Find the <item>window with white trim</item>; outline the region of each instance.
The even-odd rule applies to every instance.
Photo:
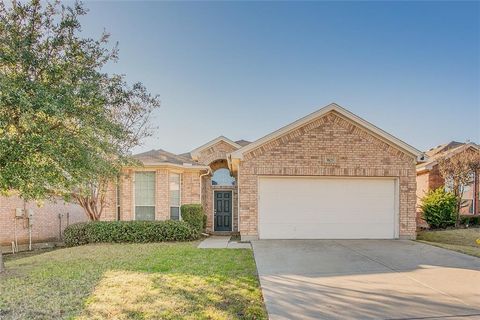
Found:
[[[155,220],[155,172],[135,172],[135,220]]]
[[[231,176],[231,174],[229,170],[225,168],[221,168],[219,169],[218,169],[214,172],[212,177],[211,182],[213,186],[234,186],[235,184],[235,178]]]
[[[181,218],[180,207],[180,187],[181,175],[177,173],[170,172],[169,175],[169,188],[170,210],[170,219],[173,220],[180,220]]]

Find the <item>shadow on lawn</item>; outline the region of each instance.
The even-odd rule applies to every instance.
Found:
[[[222,276],[199,276],[175,273],[174,274],[148,273],[119,270],[106,272],[92,294],[87,300],[85,308],[79,319],[198,319],[265,319],[266,315],[259,297],[259,291],[252,288],[249,279],[236,278],[232,279]]]
[[[251,250],[202,250],[196,248],[197,242],[187,243],[112,244],[102,244],[60,249],[40,255],[32,256],[7,262],[7,274],[0,276],[0,319],[56,319],[86,319],[265,319],[266,317]]]

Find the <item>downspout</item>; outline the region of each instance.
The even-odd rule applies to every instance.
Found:
[[[203,185],[202,186],[203,179],[201,179],[205,176],[209,175],[211,173],[211,169],[209,167],[206,172],[207,173],[202,174],[198,177],[200,177],[200,202],[203,206],[203,200],[202,196],[204,195],[202,195]]]
[[[240,166],[238,163],[237,172],[236,184],[237,188],[237,232],[240,233]],[[231,153],[227,156],[228,165],[229,169],[233,172],[233,163]]]
[[[240,235],[240,184],[239,186],[240,178],[240,165],[238,165],[237,172],[237,230]]]

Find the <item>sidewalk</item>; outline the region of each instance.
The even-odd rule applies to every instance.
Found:
[[[233,249],[251,249],[251,247],[250,243],[245,243],[233,241],[230,241],[231,236],[210,236],[202,241],[198,246],[198,248],[207,249],[222,249],[226,248]]]

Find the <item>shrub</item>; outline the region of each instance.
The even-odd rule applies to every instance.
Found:
[[[428,224],[433,228],[445,228],[449,226],[455,225],[456,221],[456,198],[454,194],[450,192],[446,192],[443,188],[439,188],[435,190],[430,190],[422,199],[422,203],[421,208],[423,213],[423,217]]]
[[[189,224],[196,231],[198,235],[204,230],[204,220],[206,216],[204,212],[202,204],[187,204],[181,206],[181,210],[182,220]]]
[[[182,221],[176,221],[168,220],[166,221],[100,221],[72,224],[65,229],[65,244],[68,246],[75,246],[90,243],[141,243],[152,242],[175,241],[186,241],[198,239],[198,232],[187,223]]]
[[[461,218],[461,224],[467,226],[479,226],[480,224],[480,216],[464,215],[462,215]]]
[[[77,223],[67,226],[65,230],[64,231],[64,240],[66,245],[69,246],[76,246],[83,245],[88,243],[88,240],[86,234],[86,227],[88,223],[86,222],[79,222],[81,223]]]

